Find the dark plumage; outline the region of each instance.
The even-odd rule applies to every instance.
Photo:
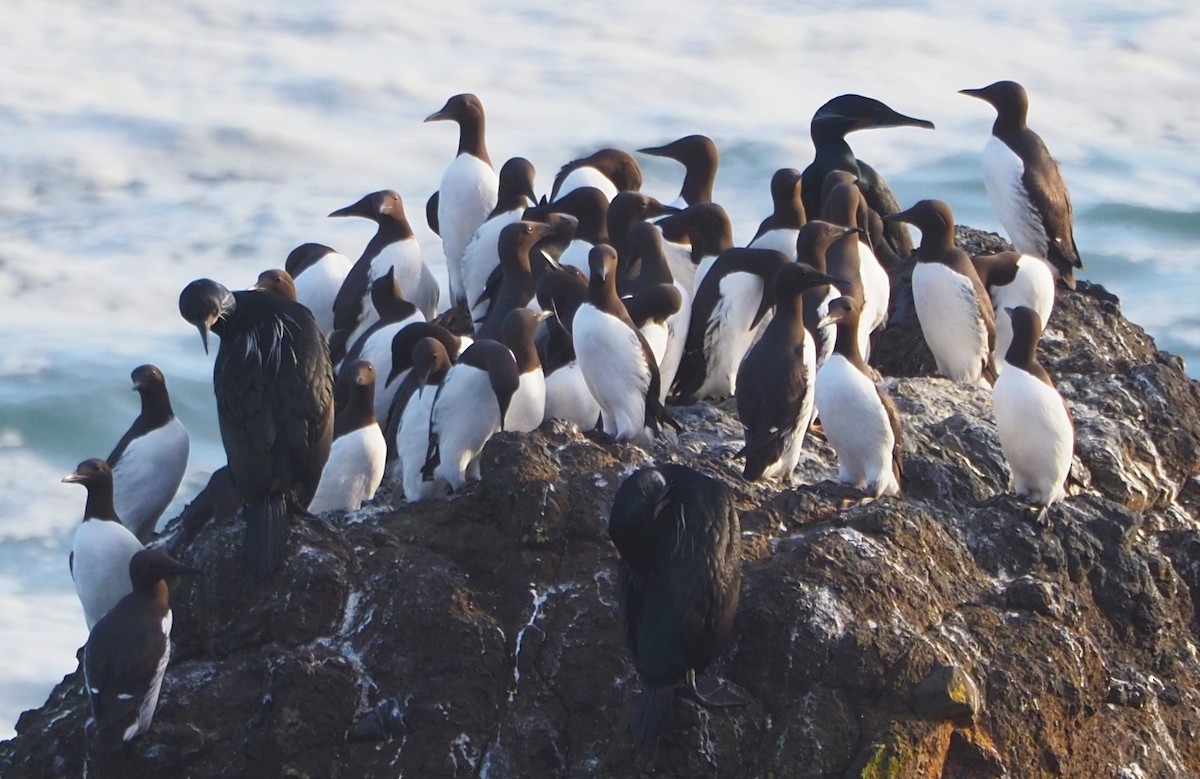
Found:
[[[998,81],[984,88],[960,90],[963,94],[983,100],[996,108],[997,116],[992,128],[992,139],[984,153],[985,185],[990,200],[1014,246],[1019,252],[1046,259],[1065,286],[1071,289],[1075,287],[1074,270],[1083,267],[1073,234],[1073,211],[1069,193],[1058,166],[1039,135],[1027,126],[1028,98],[1023,86],[1013,81]]]
[[[233,483],[242,495],[247,526],[245,548],[247,567],[257,576],[266,576],[282,565],[286,549],[286,521],[289,513],[303,512],[314,494],[330,449],[333,427],[333,377],[327,344],[309,310],[300,304],[253,290],[232,292],[213,280],[203,279],[190,283],[180,295],[179,306],[182,317],[199,329],[207,351],[209,330],[222,338],[214,369],[214,388],[221,434]]]
[[[790,483],[813,411],[813,384],[816,368],[815,349],[805,329],[803,295],[811,287],[840,281],[802,263],[788,263],[779,268],[771,282],[775,313],[759,341],[750,348],[738,368],[736,397],[738,416],[745,430],[745,445],[742,451],[746,459],[743,476],[750,481],[766,478],[782,478]]]
[[[810,125],[810,134],[815,147],[814,161],[803,171],[803,199],[806,212],[811,215],[822,213],[821,202],[822,184],[831,170],[844,170],[854,175],[869,207],[884,216],[900,211],[899,206],[882,176],[864,162],[856,158],[845,138],[848,133],[865,129],[908,126],[934,129],[933,123],[900,114],[878,100],[854,94],[844,94],[829,100],[815,112]],[[895,252],[906,258],[912,251],[911,240],[901,226],[891,225],[885,234]]]
[[[84,648],[84,669],[93,718],[90,748],[105,754],[118,751],[129,741],[149,728],[156,709],[162,681],[170,655],[171,615],[166,577],[196,572],[158,549],[146,549],[133,555],[127,572],[134,588],[95,624]]]
[[[685,166],[685,177],[676,201],[680,206],[689,206],[712,201],[712,193],[719,162],[719,154],[715,144],[708,136],[694,134],[682,138],[662,146],[639,149],[640,153],[672,159]]]
[[[687,682],[693,698],[703,705],[738,705],[744,702],[727,696],[723,702],[702,698],[695,689],[695,674],[703,672],[728,644],[732,632],[740,588],[740,523],[730,490],[720,482],[682,465],[669,464],[641,469],[625,479],[616,493],[609,521],[609,535],[620,554],[618,592],[628,646],[644,686],[634,719],[634,744],[639,749],[652,744],[671,713],[674,686]]]
[[[155,365],[138,366],[132,373],[133,389],[140,393],[141,412],[106,459],[112,471],[115,510],[122,523],[144,543],[153,533],[158,519],[174,497],[185,473],[190,451],[188,432],[174,414],[163,374]]]

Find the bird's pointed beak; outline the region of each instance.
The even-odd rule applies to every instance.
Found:
[[[367,207],[366,198],[363,198],[351,205],[336,210],[328,214],[328,218],[355,216],[367,216],[369,210]]]
[[[62,478],[61,483],[81,483],[85,478],[76,471],[66,475]]]
[[[638,151],[636,152],[654,156],[667,156],[665,153],[666,146],[659,146],[657,147],[648,147],[635,150]]]
[[[423,123],[450,119],[451,117],[446,114],[445,108],[444,108],[431,114],[424,119]]]
[[[958,93],[964,95],[977,98],[978,99],[983,99],[982,89],[974,88],[969,89],[963,89],[958,91]]]
[[[208,323],[202,323],[197,325],[197,328],[200,332],[206,355],[209,353],[209,336],[210,328]]]
[[[905,126],[929,129],[935,129],[933,122],[905,115],[893,110],[890,115],[877,121],[875,127],[903,127]]]
[[[911,209],[881,216],[882,222],[907,222],[911,214]]]

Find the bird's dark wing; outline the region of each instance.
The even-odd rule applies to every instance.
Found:
[[[95,625],[86,645],[84,661],[85,677],[96,726],[97,736],[104,745],[119,745],[127,728],[136,722],[140,706],[157,674],[159,661],[167,650],[167,638],[162,631],[161,622],[154,620],[128,620],[115,618],[129,614],[133,600],[121,602]]]

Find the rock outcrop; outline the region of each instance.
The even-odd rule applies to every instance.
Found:
[[[1040,516],[1003,494],[1009,483],[985,392],[936,378],[913,316],[907,269],[895,270],[896,315],[878,348],[879,366],[904,419],[905,500],[883,499],[863,505],[836,483],[832,451],[818,438],[806,443],[795,490],[740,479],[740,431],[730,403],[673,408],[685,431],[676,442],[651,449],[598,444],[574,428],[552,423],[529,435],[499,435],[484,451],[482,482],[458,497],[410,506],[384,489],[371,509],[292,525],[287,565],[266,584],[256,584],[243,574],[238,522],[172,523],[161,542],[204,575],[179,581],[173,593],[175,648],[152,729],[111,763],[90,762],[88,776],[159,777],[633,776],[924,777],[1200,777],[1200,527],[1195,518],[1200,499],[1200,387],[1140,329],[1124,320],[1114,296],[1087,282],[1060,297],[1042,343],[1042,359],[1071,409],[1078,437],[1069,498]],[[742,510],[745,576],[733,644],[713,670],[752,702],[743,709],[704,712],[680,700],[654,753],[634,755],[630,730],[638,682],[625,649],[614,593],[616,555],[605,533],[608,505],[621,478],[649,460],[685,463],[730,483]],[[85,766],[86,697],[79,671],[63,679],[42,708],[22,715],[16,739],[0,744],[0,776],[81,776]],[[959,238],[970,251],[999,249],[996,238],[964,230]]]

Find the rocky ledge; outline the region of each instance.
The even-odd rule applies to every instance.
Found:
[[[152,729],[109,763],[85,763],[84,726],[89,712],[80,671],[65,677],[42,708],[21,715],[16,739],[0,744],[0,774],[6,777],[78,775],[136,777],[632,776],[641,774],[816,777],[1192,777],[1200,775],[1200,527],[1194,516],[1200,501],[1200,393],[1179,359],[1158,351],[1147,334],[1121,317],[1116,297],[1087,282],[1060,296],[1042,344],[1043,361],[1068,403],[1078,432],[1070,497],[1040,518],[1012,499],[993,500],[1009,483],[985,392],[935,378],[913,316],[906,269],[895,274],[896,315],[879,350],[888,387],[903,415],[906,498],[859,505],[834,483],[833,454],[820,439],[807,443],[796,489],[744,483],[735,457],[741,433],[730,404],[674,409],[686,430],[677,443],[652,449],[599,445],[572,428],[552,423],[527,436],[500,435],[486,447],[480,484],[455,498],[410,506],[385,491],[372,507],[350,515],[293,524],[287,567],[264,586],[242,574],[238,523],[171,524],[162,541],[176,556],[205,572],[174,588],[174,652]],[[741,710],[701,711],[681,699],[654,753],[633,754],[630,721],[638,683],[624,645],[614,594],[616,554],[605,533],[608,505],[621,478],[650,460],[688,463],[732,485],[743,515],[744,579],[733,644],[713,670],[752,702]],[[972,251],[999,249],[996,237],[963,230],[959,239]]]

